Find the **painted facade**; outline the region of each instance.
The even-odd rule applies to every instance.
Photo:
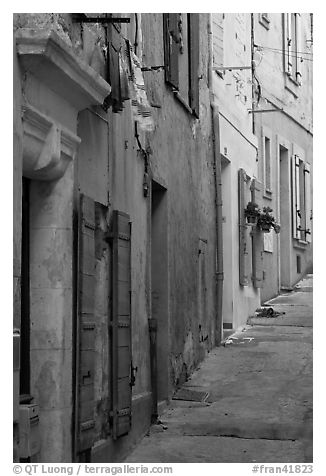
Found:
[[[252,241],[252,229],[244,224],[243,208],[251,198],[251,187],[258,174],[257,156],[258,152],[258,141],[252,130],[252,116],[248,112],[252,107],[253,99],[251,57],[251,14],[227,14],[212,14],[213,50],[213,62],[214,76],[213,89],[216,103],[219,109],[220,137],[220,151],[222,160],[223,226],[223,248],[224,270],[223,305],[223,327],[225,334],[246,324],[247,318],[260,306],[260,288],[254,280],[254,271],[253,264],[255,257],[255,248]],[[242,201],[240,207],[240,182],[245,178]],[[245,173],[245,177],[239,178],[240,169]],[[223,70],[229,66],[232,70]]]
[[[313,129],[312,94],[313,52],[312,14],[306,13],[282,14],[258,14],[254,14],[254,58],[256,62],[256,87],[261,87],[261,96],[257,108],[279,110],[279,112],[255,114],[255,133],[260,142],[259,177],[263,184],[263,205],[272,208],[276,218],[281,227],[280,235],[266,234],[264,246],[264,286],[262,294],[262,301],[275,296],[283,289],[291,289],[302,276],[312,269],[312,238],[313,228],[312,223]]]
[[[220,149],[222,166],[224,262],[223,323],[224,331],[237,328],[245,324],[248,316],[263,302],[273,297],[283,290],[292,289],[298,280],[312,268],[312,84],[312,14],[230,14],[212,13],[214,88],[215,101],[219,108],[220,124]],[[281,232],[277,234],[273,228],[268,233],[257,232],[257,227],[248,226],[242,212],[249,201],[256,202],[262,212],[264,207],[270,208],[277,224],[281,225]],[[239,173],[245,176],[244,190],[240,185]]]

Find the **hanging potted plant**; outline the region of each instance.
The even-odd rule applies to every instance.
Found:
[[[257,225],[260,230],[264,232],[270,232],[270,229],[273,227],[276,233],[280,233],[280,225],[276,224],[274,216],[270,213],[273,211],[270,207],[264,207],[262,213],[260,213],[257,221]]]
[[[253,225],[257,223],[258,218],[260,214],[260,209],[259,211],[258,206],[256,203],[249,201],[245,210],[245,215],[248,224]]]

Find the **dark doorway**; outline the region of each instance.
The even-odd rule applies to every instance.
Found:
[[[291,264],[290,266],[291,246],[291,205],[290,172],[289,153],[287,149],[280,145],[279,152],[280,164],[279,171],[280,179],[279,177],[280,203],[280,223],[282,231],[279,236],[280,242],[280,287],[289,287],[291,282],[290,274]]]
[[[157,337],[156,341],[157,345],[156,353],[157,361],[156,372],[157,396],[158,402],[166,400],[169,394],[169,367],[168,362],[169,346],[168,291],[168,221],[167,196],[166,189],[156,182],[152,180],[151,220],[151,301],[152,319],[156,320],[157,328]]]
[[[20,399],[22,403],[29,399],[30,389],[30,198],[30,180],[24,177],[23,176],[22,183],[22,235],[21,258],[21,338],[20,361]]]

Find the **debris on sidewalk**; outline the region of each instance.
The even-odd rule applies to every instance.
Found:
[[[261,307],[256,310],[254,316],[251,317],[260,317],[273,318],[286,313],[284,312],[275,311],[272,307],[271,307]]]
[[[149,429],[145,436],[149,437],[151,434],[160,433],[166,431],[168,428],[162,421],[158,419]]]

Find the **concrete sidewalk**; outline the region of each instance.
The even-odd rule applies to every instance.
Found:
[[[149,433],[127,458],[126,462],[138,463],[143,462],[185,462],[219,463],[238,462],[268,462],[301,463],[312,462],[312,275],[308,275],[293,291],[281,295],[265,304],[281,314],[276,317],[252,317],[245,328],[228,338],[224,345],[214,349],[181,390],[188,400],[173,400],[161,418],[162,424],[152,426]],[[201,397],[206,401],[189,401]]]

